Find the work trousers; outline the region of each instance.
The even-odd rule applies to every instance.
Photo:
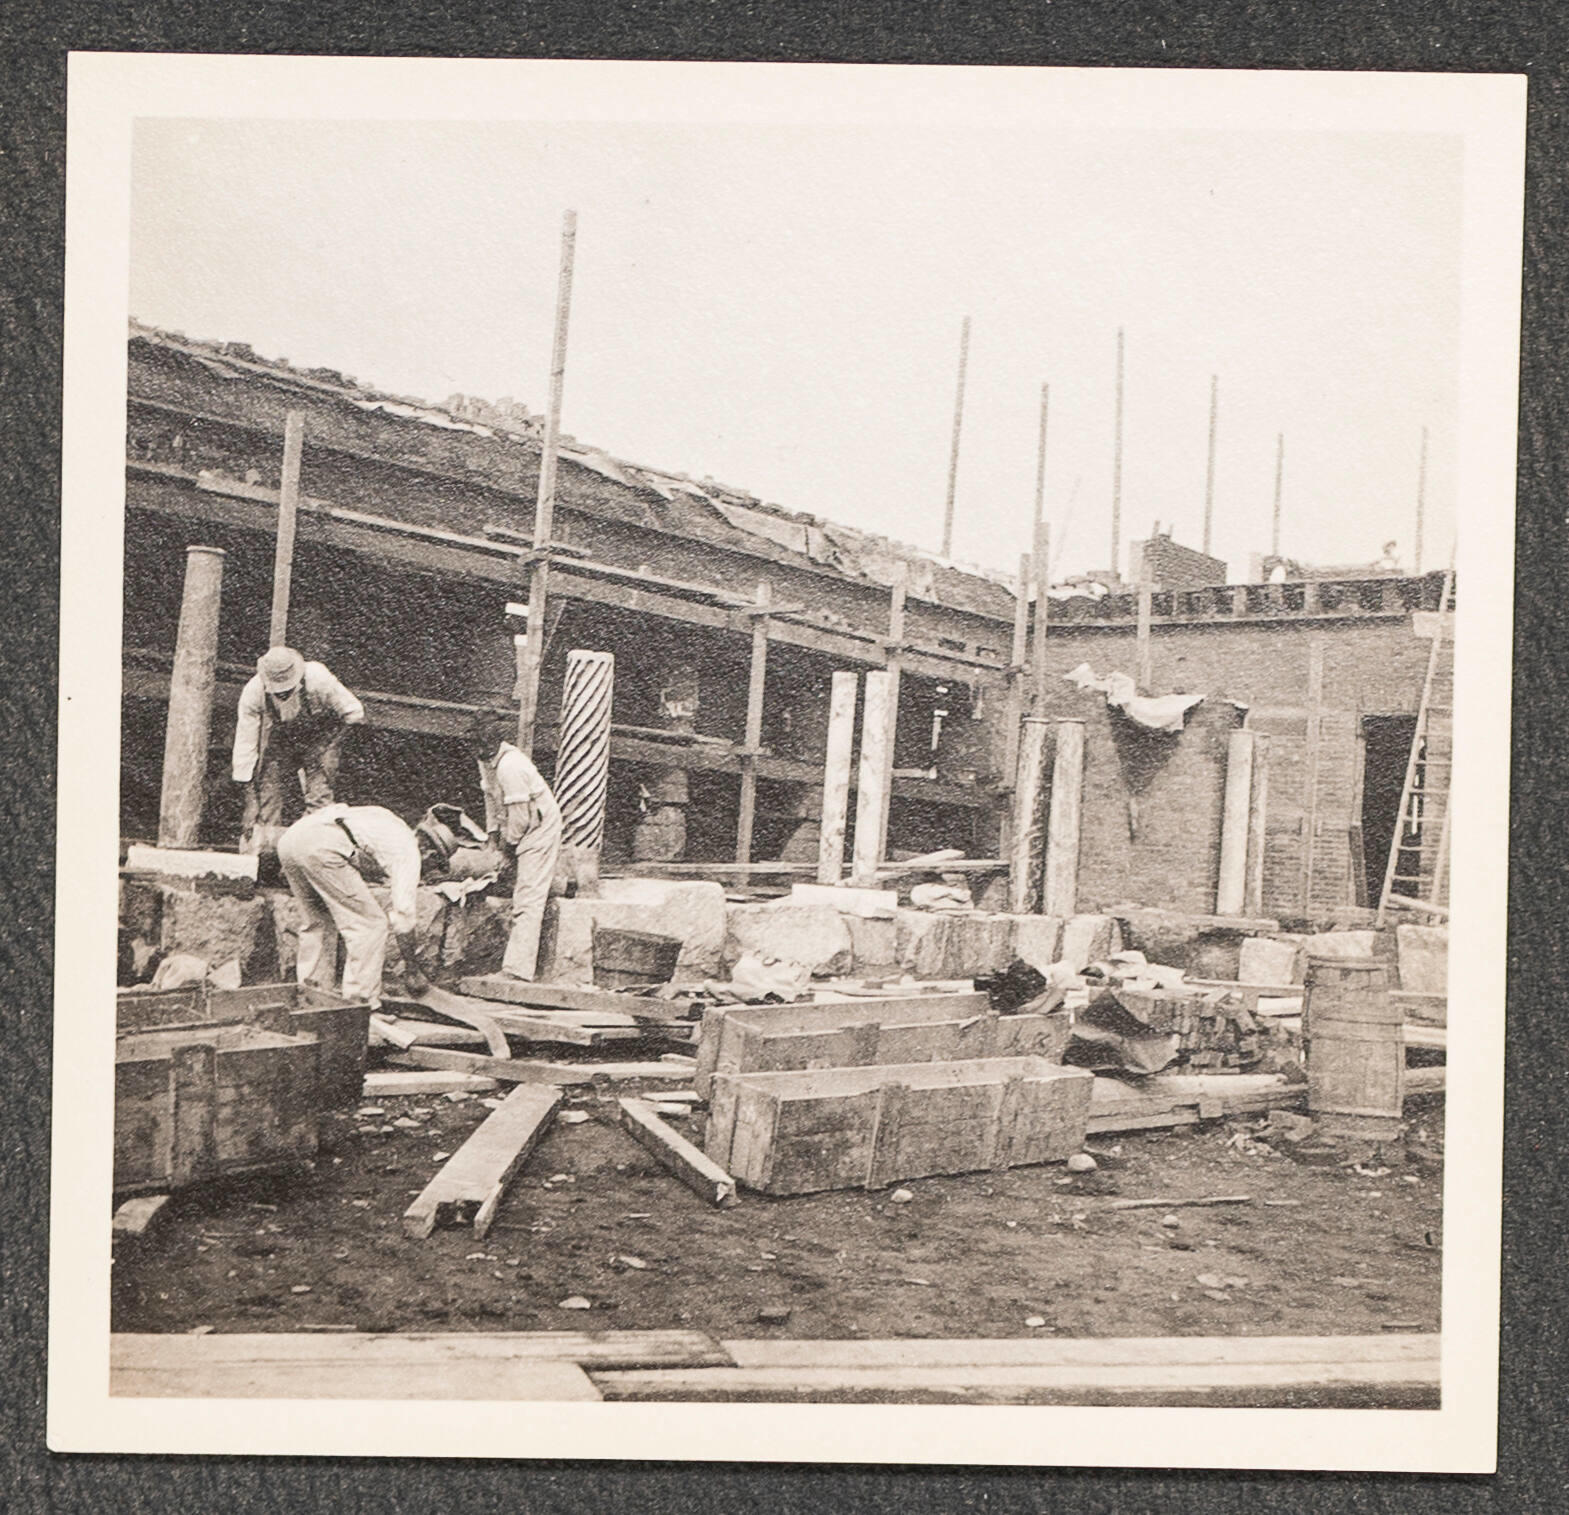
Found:
[[[315,724],[296,736],[285,722],[271,724],[253,783],[246,792],[242,832],[261,850],[268,850],[284,826],[287,797],[293,786],[303,793],[306,814],[332,804],[347,726],[337,721]]]
[[[516,874],[512,899],[512,925],[502,964],[503,972],[517,978],[531,980],[535,977],[543,916],[554,876],[562,840],[562,824],[559,811],[552,801],[542,812],[539,823],[520,840],[515,848]]]
[[[279,843],[279,859],[286,881],[307,918],[299,933],[297,979],[301,983],[332,989],[340,934],[347,952],[342,986],[344,997],[379,1008],[390,922],[354,864],[354,848],[345,830],[330,818],[307,818],[286,831]]]

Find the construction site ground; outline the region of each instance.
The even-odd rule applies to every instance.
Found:
[[[1405,1150],[1362,1162],[1262,1152],[1254,1119],[1090,1139],[1097,1171],[1073,1176],[1061,1164],[913,1181],[896,1190],[849,1190],[778,1199],[744,1192],[738,1205],[718,1210],[685,1188],[616,1125],[617,1100],[638,1084],[567,1088],[561,1115],[507,1192],[488,1236],[446,1228],[421,1241],[404,1236],[402,1211],[487,1113],[480,1096],[375,1098],[380,1118],[342,1109],[323,1117],[320,1153],[312,1169],[191,1189],[174,1197],[149,1232],[116,1247],[112,1327],[119,1332],[394,1331],[509,1331],[691,1327],[721,1337],[828,1338],[1364,1334],[1439,1328],[1443,1096],[1409,1100]],[[1247,1194],[1251,1203],[1201,1208],[1111,1209],[1113,1199],[1184,1198]],[[673,1124],[701,1142],[702,1113]]]

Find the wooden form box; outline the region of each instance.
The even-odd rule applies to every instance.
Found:
[[[748,1187],[778,1196],[850,1187],[878,1188],[899,1180],[1063,1160],[1081,1148],[1087,1126],[1093,1078],[1086,1070],[1065,1068],[1038,1058],[1015,1057],[773,1073],[716,1075],[705,1143],[707,1155]]]
[[[287,1166],[314,1156],[317,1144],[319,1042],[312,1036],[291,1036],[245,1024],[200,1025],[129,1032],[118,1037],[116,1056],[114,1189],[117,1194],[143,1189],[170,1189],[204,1179]]]
[[[368,1003],[354,1003],[333,992],[289,982],[248,986],[234,990],[208,990],[199,985],[159,992],[121,991],[117,1005],[118,1032],[210,1024],[245,1024],[284,1035],[312,1035],[320,1041],[316,1097],[320,1108],[357,1102],[362,1094],[370,1013]]]
[[[699,1095],[709,1097],[714,1075],[1027,1056],[1059,1062],[1070,1037],[1070,1017],[1065,1013],[1000,1015],[991,1010],[985,994],[946,995],[928,1003],[836,1002],[824,1004],[734,1007],[705,1014],[695,1084]]]

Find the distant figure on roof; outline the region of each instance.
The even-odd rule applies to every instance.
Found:
[[[256,674],[247,682],[240,696],[232,756],[232,780],[247,786],[241,848],[254,853],[273,849],[284,824],[286,787],[292,778],[299,783],[307,813],[332,804],[343,742],[349,727],[364,721],[364,706],[321,662],[307,661],[293,648],[273,647],[258,660]]]
[[[484,712],[474,720],[468,739],[478,763],[485,802],[485,828],[490,840],[515,859],[511,928],[501,970],[509,977],[532,981],[536,973],[541,927],[562,843],[562,818],[556,800],[532,761],[509,738],[517,729],[510,718]]]
[[[1399,573],[1401,566],[1397,551],[1398,542],[1391,540],[1383,544],[1381,555],[1374,566],[1381,571],[1393,573]]]

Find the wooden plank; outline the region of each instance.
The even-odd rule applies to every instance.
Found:
[[[593,1029],[572,1022],[552,1019],[548,1012],[533,1015],[517,1010],[497,1011],[493,1019],[497,1027],[507,1035],[534,1042],[557,1043],[589,1047],[602,1045],[625,1035],[619,1028]],[[632,1035],[638,1034],[634,1028]]]
[[[286,645],[295,539],[298,512],[304,424],[304,413],[291,408],[286,414],[277,521],[270,619],[269,647]]]
[[[1172,1209],[1177,1208],[1207,1207],[1253,1203],[1250,1195],[1228,1195],[1222,1196],[1183,1198],[1150,1198],[1113,1200],[1108,1207],[1113,1210],[1120,1211],[1153,1208]]]
[[[158,1194],[131,1199],[118,1206],[113,1216],[112,1231],[113,1236],[142,1236],[157,1219],[170,1199],[169,1194]]]
[[[169,1059],[170,1141],[168,1173],[170,1186],[178,1187],[213,1175],[217,1170],[217,1047],[213,1041],[173,1047]]]
[[[819,849],[816,878],[820,884],[831,885],[839,881],[843,868],[858,688],[858,677],[853,671],[835,671],[832,676],[824,764]]]
[[[677,1065],[656,1061],[587,1063],[563,1063],[522,1058],[496,1059],[446,1048],[416,1046],[389,1059],[395,1065],[412,1068],[424,1067],[474,1073],[518,1084],[546,1084],[567,1085],[592,1083],[596,1079],[659,1079],[686,1080],[694,1076],[691,1064]]]
[[[165,848],[133,844],[128,847],[124,871],[132,873],[148,873],[187,878],[213,877],[227,879],[256,881],[258,862],[257,856],[217,851]]]
[[[328,1336],[299,1332],[181,1334],[117,1333],[109,1338],[112,1369],[181,1369],[220,1364],[282,1366],[343,1365],[362,1364],[378,1368],[398,1366],[415,1373],[432,1365],[561,1362],[604,1368],[733,1366],[734,1358],[708,1333],[684,1329],[647,1330],[346,1333]]]
[[[897,688],[889,671],[873,671],[865,675],[862,708],[860,756],[852,865],[852,883],[869,886],[874,883],[885,847],[892,754],[897,712],[891,707]]]
[[[745,864],[751,860],[757,782],[756,757],[761,750],[769,634],[767,609],[771,602],[772,592],[768,581],[758,582],[756,594],[757,608],[752,615],[753,625],[745,722],[735,857],[737,862]]]
[[[403,1214],[404,1233],[415,1239],[427,1238],[438,1225],[473,1223],[476,1236],[484,1237],[504,1190],[543,1136],[561,1101],[560,1091],[523,1086],[516,1088],[450,1159]]]
[[[1066,919],[1076,913],[1082,821],[1082,796],[1085,742],[1085,722],[1063,719],[1057,722],[1044,871],[1043,912]]]
[[[438,1094],[453,1092],[482,1092],[496,1089],[496,1078],[466,1072],[446,1071],[411,1071],[379,1071],[366,1074],[361,1096],[365,1099]]]
[[[712,1204],[723,1206],[736,1203],[736,1181],[700,1150],[661,1120],[645,1101],[625,1098],[618,1101],[620,1124],[634,1140],[657,1157],[664,1166],[692,1191]]]
[[[601,1396],[580,1365],[554,1360],[477,1360],[385,1367],[359,1362],[249,1363],[233,1362],[171,1366],[110,1367],[110,1392],[112,1396],[191,1399],[204,1398],[226,1399],[531,1401],[548,1402],[597,1401]],[[323,1340],[354,1340],[346,1335]]]
[[[457,1047],[486,1046],[484,1034],[475,1028],[399,1018],[393,1019],[374,1015],[371,1019],[372,1045],[380,1038],[386,1044],[405,1050],[416,1045]]]
[[[1046,843],[1045,819],[1046,757],[1049,723],[1037,716],[1024,719],[1019,744],[1012,816],[1009,883],[1009,909],[1016,914],[1034,913],[1040,902]]]
[[[499,975],[479,975],[462,979],[459,986],[463,994],[476,999],[540,1009],[607,1012],[654,1020],[693,1020],[698,1010],[692,1001],[684,999],[658,999],[648,996],[626,994],[595,988],[523,981]]]

